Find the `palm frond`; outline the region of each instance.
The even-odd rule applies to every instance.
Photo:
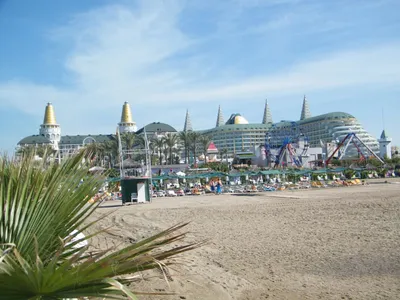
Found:
[[[164,268],[173,262],[167,259],[197,247],[201,244],[181,244],[186,234],[181,232],[185,224],[179,224],[142,241],[119,250],[111,249],[91,254],[86,247],[80,248],[76,246],[82,239],[74,241],[79,231],[94,225],[85,221],[92,214],[99,204],[92,204],[87,201],[95,195],[105,179],[102,175],[89,173],[84,159],[88,153],[84,151],[60,164],[45,160],[34,164],[31,156],[23,156],[21,161],[17,162],[4,157],[0,159],[0,208],[2,215],[0,222],[0,299],[58,299],[88,297],[100,297],[110,299],[135,298],[135,294],[126,286],[137,279],[128,275],[156,268]],[[85,236],[85,241],[96,234]]]

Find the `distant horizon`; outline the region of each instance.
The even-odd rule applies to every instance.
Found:
[[[0,150],[13,152],[19,140],[29,135],[38,134],[46,103],[51,102],[54,106],[58,123],[62,125],[62,132],[71,135],[86,133],[94,134],[113,131],[119,121],[123,102],[129,101],[134,120],[140,128],[156,120],[171,125],[179,131],[183,128],[186,110],[190,113],[193,129],[202,130],[214,127],[220,104],[226,121],[232,113],[239,113],[251,123],[261,123],[266,98],[269,103],[274,123],[284,120],[299,120],[303,95],[307,96],[312,116],[333,112],[344,112],[353,115],[372,136],[379,138],[383,128],[393,140],[392,145],[400,145],[400,132],[397,128],[400,105],[400,24],[398,14],[400,2],[395,0],[340,0],[327,2],[298,0],[225,0],[210,4],[199,0],[88,0],[84,1],[18,0],[0,1],[0,33],[2,44],[0,51]]]

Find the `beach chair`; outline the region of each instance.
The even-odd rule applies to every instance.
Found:
[[[264,191],[269,191],[267,192],[271,191],[275,191],[277,190],[273,187],[269,186],[265,186],[264,189]]]
[[[167,190],[166,195],[170,197],[174,197],[177,196],[177,195],[174,190]]]

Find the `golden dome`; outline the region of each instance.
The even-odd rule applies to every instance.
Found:
[[[121,118],[121,123],[133,123],[132,118],[131,110],[128,102],[125,102],[123,106]]]
[[[240,124],[249,124],[249,123],[244,117],[240,116],[236,116],[234,120],[234,123],[235,125]]]
[[[55,116],[54,109],[51,103],[48,103],[45,110],[45,114],[43,124],[46,125],[57,125],[56,119]]]
[[[232,114],[226,123],[226,125],[236,125],[245,124],[249,124],[249,123],[244,117],[237,113],[233,114]]]

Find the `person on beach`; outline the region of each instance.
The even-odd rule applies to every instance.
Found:
[[[215,193],[215,185],[213,180],[211,180],[210,183],[210,188],[212,193]]]
[[[220,180],[217,182],[216,188],[216,192],[217,194],[221,194],[222,192],[222,184]]]

